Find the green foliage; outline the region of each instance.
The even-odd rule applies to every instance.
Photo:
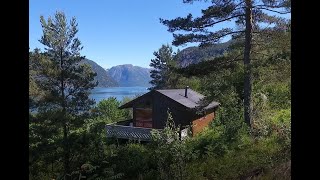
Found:
[[[99,165],[94,165],[87,163],[83,164],[79,169],[80,170],[73,171],[70,176],[72,180],[73,179],[76,180],[80,179],[93,180],[109,180],[120,179],[123,177],[123,173],[118,173],[116,174],[113,169],[115,167],[111,165],[106,161],[101,161],[103,162]],[[61,177],[61,180],[65,178],[66,177]]]
[[[252,140],[247,141],[237,143],[237,146],[228,146],[227,151],[223,154],[215,154],[215,151],[210,151],[209,156],[198,161],[190,166],[195,169],[193,172],[202,178],[221,179],[240,179],[245,176],[249,175],[253,171],[257,170],[261,170],[269,168],[269,164],[273,162],[272,158],[273,158],[277,151],[276,151],[274,146],[270,146],[265,142],[255,142]]]
[[[187,163],[188,174],[187,179],[237,179],[246,178],[253,176],[263,179],[270,177],[277,177],[281,179],[289,179],[290,175],[290,171],[283,169],[279,172],[274,171],[279,165],[290,161],[291,126],[290,107],[291,98],[290,87],[291,83],[290,58],[290,49],[287,49],[286,43],[282,42],[283,46],[280,52],[276,46],[268,51],[262,56],[255,55],[258,61],[253,61],[253,108],[254,106],[253,117],[254,121],[251,130],[243,123],[243,85],[242,81],[244,76],[243,65],[237,62],[238,53],[237,49],[230,51],[221,57],[206,61],[180,69],[176,71],[190,78],[196,76],[201,78],[200,92],[208,96],[210,100],[215,100],[221,103],[210,129],[204,131],[189,141],[188,146],[196,160],[192,160]],[[267,42],[274,44],[280,39],[275,39]],[[266,49],[258,48],[254,51],[263,51]],[[279,38],[288,35],[283,33],[282,36],[278,33]],[[281,38],[287,42],[289,38]]]
[[[162,45],[160,49],[159,50],[154,52],[155,59],[151,59],[150,67],[154,68],[150,71],[150,76],[152,79],[149,83],[153,86],[149,89],[161,89],[165,87],[165,84],[168,77],[168,73],[169,65],[173,60],[173,56],[174,56],[172,48],[168,45]]]
[[[275,124],[280,124],[289,125],[291,121],[291,111],[288,109],[282,109],[284,110],[280,110],[272,119],[272,122]]]
[[[250,176],[255,172],[262,176],[264,173],[280,164],[280,163],[287,162],[290,157],[290,153],[286,152],[287,149],[283,146],[283,142],[278,139],[279,136],[275,136],[271,135],[263,138],[255,139],[249,132],[247,128],[243,123],[243,121],[237,121],[232,123],[228,122],[224,126],[218,122],[215,122],[212,129],[203,132],[198,136],[192,139],[190,147],[194,147],[193,151],[200,155],[196,160],[191,162],[188,166],[188,170],[191,174],[190,179],[239,179]],[[234,127],[239,129],[235,131]]]
[[[110,97],[110,98],[100,101],[97,105],[93,110],[99,118],[104,119],[105,122],[107,123],[116,122],[121,120],[125,120],[129,118],[130,118],[127,113],[126,115],[126,110],[121,110],[117,108],[122,104],[122,103],[118,101],[115,97]],[[125,101],[127,101],[126,98]],[[126,116],[127,114],[127,118]]]
[[[56,177],[58,172],[62,172],[62,164],[59,162],[62,155],[62,149],[59,145],[62,139],[59,128],[55,124],[55,117],[50,113],[46,114],[30,114],[29,117],[29,178],[31,179],[35,179],[35,180],[39,179]]]
[[[153,146],[153,158],[157,163],[157,175],[159,179],[184,179],[188,176],[187,167],[187,162],[192,157],[189,150],[186,145],[188,137],[181,139],[179,134],[181,130],[180,125],[175,125],[170,112],[168,110],[168,117],[166,125],[163,131],[159,132],[155,130],[153,133],[153,141],[154,139]]]
[[[80,41],[76,36],[78,31],[75,17],[68,24],[65,14],[61,12],[57,12],[52,19],[50,16],[47,21],[41,16],[40,21],[42,26],[43,34],[40,41],[45,47],[45,52],[41,53],[38,49],[30,53],[30,57],[31,81],[35,87],[30,94],[34,103],[37,113],[34,118],[30,118],[30,123],[31,131],[29,136],[32,140],[30,150],[30,156],[33,161],[30,168],[33,178],[37,179],[37,172],[38,168],[33,167],[42,163],[41,168],[46,169],[49,165],[53,166],[59,161],[63,160],[63,171],[65,175],[69,173],[71,168],[78,163],[72,161],[72,156],[77,156],[77,151],[71,148],[78,146],[75,142],[80,141],[82,128],[89,111],[94,102],[88,98],[91,89],[97,85],[93,82],[95,74],[88,65],[80,65],[79,63],[83,58],[80,54],[82,47]],[[58,165],[59,169],[51,168],[51,175],[55,176],[54,172],[61,171],[61,165]],[[49,160],[43,159],[48,156]]]
[[[124,117],[127,119],[131,119],[133,118],[133,114],[132,109],[127,108],[127,109],[122,110],[124,114]],[[122,105],[129,102],[130,101],[134,99],[130,97],[123,97],[121,104]]]
[[[251,99],[252,95],[252,65],[251,60],[254,59],[256,47],[264,46],[264,41],[271,41],[269,34],[275,34],[288,31],[287,20],[279,16],[279,14],[289,14],[291,10],[290,8],[291,4],[291,0],[265,1],[258,1],[252,0],[248,1],[228,0],[213,0],[209,6],[205,9],[201,10],[201,16],[196,18],[193,17],[190,13],[185,17],[180,17],[170,20],[159,19],[161,23],[168,27],[168,31],[173,33],[174,40],[172,42],[173,45],[177,46],[189,43],[199,43],[200,48],[210,46],[219,42],[224,38],[232,36],[232,39],[237,41],[237,44],[241,44],[245,46],[240,48],[243,55],[244,73],[243,89],[244,91],[244,100],[243,104],[244,108],[244,120],[250,127],[252,124],[252,103]],[[236,25],[229,27],[221,26],[221,24],[228,21],[233,21]],[[191,4],[194,0],[183,1]],[[277,15],[269,15],[269,11],[274,13]],[[268,27],[271,25],[275,25],[275,27]],[[174,33],[178,31],[178,35]]]
[[[150,164],[149,159],[150,153],[146,147],[142,145],[138,144],[132,144],[130,143],[123,146],[120,146],[117,150],[117,154],[111,158],[111,161],[115,163],[117,168],[115,169],[119,172],[125,172],[124,174],[124,178],[127,179],[137,179],[142,176],[142,174],[149,170]]]
[[[158,52],[155,52],[156,59],[151,60],[151,62],[150,66],[156,68],[152,70],[151,71],[151,76],[153,79],[150,83],[154,85],[149,89],[175,89],[184,88],[187,86],[192,87],[192,89],[196,90],[200,90],[200,82],[201,84],[200,78],[196,77],[184,77],[184,75],[178,67],[181,60],[178,58],[181,58],[181,54],[179,55],[180,50],[176,53],[173,53],[172,49],[173,48],[168,45],[164,46],[164,44],[159,50]]]
[[[278,109],[282,109],[289,108],[291,104],[291,97],[290,86],[289,88],[287,84],[274,84],[266,87],[265,91],[267,96],[270,103],[271,108]]]
[[[86,148],[82,148],[90,155],[86,159],[86,161],[94,161],[92,162],[98,161],[105,156],[105,147],[108,145],[105,132],[105,125],[111,123],[123,120],[131,119],[132,116],[128,110],[122,110],[117,108],[122,104],[113,97],[108,98],[108,99],[100,101],[95,108],[92,109],[92,114],[91,118],[86,119],[85,124],[85,130],[83,134],[85,140]],[[123,100],[127,101],[128,99]]]

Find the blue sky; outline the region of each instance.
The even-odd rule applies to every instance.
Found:
[[[46,20],[49,16],[53,16],[56,11],[64,11],[69,20],[74,16],[78,23],[78,36],[84,47],[81,54],[94,61],[106,69],[116,65],[125,64],[131,64],[143,67],[149,67],[150,60],[154,58],[153,52],[159,49],[162,44],[171,44],[173,39],[172,33],[168,32],[166,27],[159,22],[159,18],[168,19],[172,19],[180,16],[185,17],[188,13],[192,13],[194,17],[201,15],[201,9],[208,7],[208,3],[200,2],[195,2],[192,4],[185,4],[180,0],[101,0],[97,1],[79,0],[74,1],[68,0],[29,0],[29,46],[31,50],[38,48],[42,49],[44,47],[37,41],[41,38],[42,30],[40,23],[40,16],[43,15]],[[180,46],[179,49],[183,49],[196,44],[191,44],[186,46]],[[225,23],[221,25],[226,27],[234,24]],[[175,52],[178,47],[173,47]]]
[[[78,36],[84,47],[81,53],[89,59],[93,60],[106,69],[119,64],[131,64],[144,67],[149,67],[150,60],[154,58],[153,52],[159,49],[162,44],[171,43],[173,39],[172,34],[168,32],[166,27],[159,22],[159,18],[170,19],[180,16],[186,16],[189,12],[195,15],[200,15],[201,9],[207,8],[207,4],[203,3],[185,4],[180,0],[124,0],[108,1],[104,0],[94,1],[76,0],[78,1],[54,0],[51,1],[29,0],[29,45],[31,50],[37,47],[42,48],[43,46],[37,41],[41,38],[42,32],[40,21],[40,15],[43,15],[46,19],[50,16],[53,16],[56,11],[64,11],[69,20],[72,17],[76,17],[79,31]],[[178,48],[183,49],[188,46]]]

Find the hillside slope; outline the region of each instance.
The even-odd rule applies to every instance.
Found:
[[[150,69],[137,66],[133,66],[132,64],[123,64],[125,65],[121,65],[115,66],[111,68],[107,71],[109,76],[115,80],[119,85],[120,86],[126,87],[135,86],[143,86],[148,87],[150,86],[149,81],[151,80],[150,75]]]
[[[88,59],[84,59],[81,63],[85,63],[90,65],[91,66],[93,71],[97,73],[97,77],[96,75],[95,80],[99,82],[98,86],[96,87],[114,87],[118,86],[118,84],[113,78],[109,76],[106,70],[93,61]]]
[[[221,55],[226,51],[228,47],[231,43],[230,41],[227,42],[218,44],[208,47],[204,48],[196,47],[189,47],[180,51],[177,55],[177,62],[180,67],[185,67],[191,64],[196,64],[208,58],[216,57]]]

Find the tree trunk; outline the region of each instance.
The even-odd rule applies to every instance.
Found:
[[[64,173],[65,175],[70,174],[70,162],[69,164],[70,154],[69,150],[68,135],[67,127],[66,123],[64,123],[63,138],[64,160]],[[69,176],[64,176],[67,177]],[[70,178],[65,178],[68,179]]]
[[[60,59],[61,77],[61,96],[62,94],[61,103],[62,110],[63,134],[63,144],[64,156],[63,160],[64,164],[64,171],[65,179],[70,179],[68,175],[66,174],[70,174],[70,161],[69,163],[70,157],[70,152],[68,138],[68,126],[66,114],[66,108],[65,95],[64,76],[63,57],[63,51],[61,48],[60,53]]]
[[[253,25],[252,18],[252,1],[250,0],[246,0],[245,3],[246,3],[245,16],[245,22],[246,26],[245,33],[245,39],[244,60],[244,115],[245,121],[251,128],[251,113],[252,109],[251,102],[251,92],[252,88],[251,75],[250,54],[251,49],[252,33],[252,23]]]

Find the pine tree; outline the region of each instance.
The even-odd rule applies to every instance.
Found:
[[[53,121],[55,126],[61,130],[57,132],[63,132],[62,137],[62,141],[64,170],[64,175],[70,174],[70,152],[71,142],[69,138],[70,134],[83,124],[83,117],[87,115],[89,110],[94,103],[94,101],[88,98],[91,89],[97,85],[94,81],[95,74],[88,65],[79,65],[78,63],[85,58],[79,54],[82,49],[81,43],[76,36],[78,31],[76,19],[72,18],[68,24],[65,14],[62,12],[56,12],[54,18],[49,17],[47,21],[41,16],[40,21],[42,26],[43,34],[40,41],[45,47],[45,53],[40,53],[39,51],[35,51],[33,58],[34,58],[34,69],[37,69],[37,73],[34,78],[38,88],[46,92],[37,104],[39,113],[46,114],[50,114],[49,118],[51,123]]]
[[[211,45],[219,42],[221,39],[231,35],[234,39],[238,39],[238,42],[243,43],[244,49],[243,48],[244,76],[244,114],[245,122],[251,127],[251,113],[252,109],[251,100],[252,83],[251,60],[252,48],[255,34],[268,36],[270,32],[270,28],[261,26],[262,23],[266,23],[270,25],[275,24],[282,24],[285,22],[284,18],[274,15],[270,15],[269,11],[275,14],[286,14],[290,13],[291,0],[211,0],[212,4],[206,9],[202,10],[202,17],[194,18],[190,13],[186,18],[179,17],[172,20],[168,20],[160,19],[160,22],[167,26],[169,32],[173,32],[180,31],[185,32],[178,34],[173,34],[174,39],[172,43],[173,45],[177,46],[188,43],[198,42],[200,47]],[[227,21],[234,21],[236,25],[234,28],[227,28],[220,26],[222,28],[212,33],[211,28],[216,27]],[[192,3],[197,0],[184,0],[183,3]],[[192,32],[190,33],[185,33],[186,32]]]
[[[149,88],[150,90],[155,89],[162,89],[166,87],[166,82],[168,78],[169,70],[169,64],[173,61],[174,55],[172,48],[168,45],[162,45],[160,49],[159,50],[154,52],[155,59],[151,59],[150,67],[154,68],[150,71],[150,77],[153,79],[149,82],[152,86],[153,87]]]

